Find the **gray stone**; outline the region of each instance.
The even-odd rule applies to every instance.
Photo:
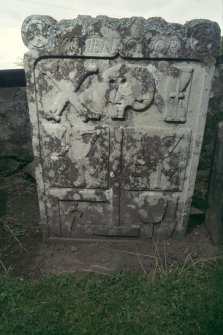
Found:
[[[213,96],[209,99],[209,103],[204,134],[201,152],[199,160],[199,164],[197,173],[195,187],[193,197],[192,206],[200,209],[205,212],[206,212],[208,204],[208,193],[210,178],[211,169],[214,157],[214,151],[217,133],[219,121],[223,120],[223,73],[221,70],[221,64],[216,66],[216,68],[212,83],[212,87],[211,94]]]
[[[100,16],[95,18],[80,16],[75,20],[57,22],[48,16],[30,16],[24,22],[22,28],[22,37],[29,51],[25,56],[25,66],[30,117],[33,130],[33,148],[35,157],[40,209],[46,239],[56,240],[121,238],[164,238],[185,235],[204,129],[209,96],[215,61],[212,55],[219,43],[220,31],[216,23],[206,20],[193,20],[184,25],[168,23],[159,17],[146,20],[142,18],[116,19]]]
[[[7,175],[14,172],[29,162],[33,159],[31,140],[30,126],[26,94],[25,88],[1,88],[0,93],[0,166],[0,175]]]
[[[80,250],[75,246],[71,246],[71,251],[74,252],[78,252]]]
[[[211,235],[213,241],[217,244],[223,244],[223,121],[219,125],[216,144],[215,151],[215,155],[213,164],[209,191],[208,206],[209,206],[206,215],[206,225]]]

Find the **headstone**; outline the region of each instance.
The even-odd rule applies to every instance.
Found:
[[[211,235],[213,242],[217,244],[223,244],[223,121],[219,125],[215,150],[215,154],[213,163],[210,183],[208,203],[208,209],[206,215],[206,225]]]
[[[30,115],[33,131],[33,148],[36,161],[36,177],[38,182],[40,211],[46,239],[89,239],[166,238],[172,236],[182,236],[185,232],[190,208],[204,129],[209,95],[214,68],[214,59],[211,55],[219,44],[220,32],[217,24],[207,20],[193,20],[184,25],[168,23],[160,18],[145,19],[141,18],[117,19],[101,16],[95,18],[80,15],[77,19],[58,22],[47,16],[30,16],[23,22],[22,33],[23,40],[29,51],[25,56],[25,67]]]

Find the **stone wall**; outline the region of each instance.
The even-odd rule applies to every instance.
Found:
[[[28,112],[26,93],[25,87],[9,87],[0,89],[0,176],[5,176],[13,173],[33,160],[31,141],[30,126]]]
[[[7,73],[4,71],[4,79],[1,80],[0,99],[0,176],[5,176],[13,173],[24,167],[33,160],[31,141],[30,126],[28,112],[26,93],[25,87],[1,87],[5,85],[14,86],[23,82],[20,75],[20,80],[14,76],[14,81],[11,72],[9,75],[11,81],[7,80]],[[216,69],[212,87],[212,93],[209,103],[209,107],[205,131],[197,178],[193,200],[193,207],[197,208],[204,212],[207,206],[207,199],[209,180],[213,157],[217,128],[219,121],[223,120],[223,65],[218,65]],[[32,170],[26,168],[32,175]]]

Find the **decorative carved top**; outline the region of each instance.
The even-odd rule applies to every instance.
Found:
[[[79,16],[73,20],[63,20],[59,22],[48,16],[38,16],[34,15],[26,18],[22,27],[22,37],[25,44],[30,50],[36,58],[46,55],[57,56],[68,56],[113,57],[119,55],[125,58],[164,58],[195,59],[203,61],[207,61],[218,46],[220,41],[220,29],[217,23],[207,20],[192,20],[183,25],[174,23],[169,23],[161,18],[153,18],[145,19],[141,17],[136,17],[120,19],[110,18],[106,16],[98,16],[95,18],[88,16]]]

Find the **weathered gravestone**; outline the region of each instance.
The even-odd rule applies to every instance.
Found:
[[[46,238],[51,239],[141,238],[180,236],[185,232],[195,180],[206,116],[209,94],[214,67],[214,61],[211,55],[218,45],[220,34],[218,24],[205,20],[193,20],[184,25],[168,23],[160,18],[152,18],[147,20],[143,18],[115,19],[102,16],[97,17],[81,16],[73,20],[58,22],[47,16],[30,16],[24,22],[22,28],[22,37],[30,52],[25,55],[25,66],[30,116],[33,129],[33,147],[36,160],[36,174],[39,190],[39,202]]]

